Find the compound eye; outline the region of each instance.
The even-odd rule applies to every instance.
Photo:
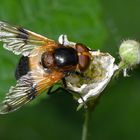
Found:
[[[78,67],[81,72],[84,72],[88,67],[90,63],[90,55],[89,50],[85,45],[81,43],[77,43],[76,45],[76,49],[78,53],[79,63]]]
[[[80,71],[83,72],[89,67],[90,61],[90,57],[89,56],[81,55],[79,57],[79,65],[78,66]]]
[[[90,50],[86,47],[87,46],[81,43],[77,43],[76,45],[76,49],[78,53],[87,52]]]

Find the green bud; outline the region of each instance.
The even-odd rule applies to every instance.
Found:
[[[123,63],[126,67],[127,67],[131,66],[130,67],[140,63],[140,43],[136,41],[132,40],[125,40],[127,41],[123,41],[121,45],[120,44],[119,53]]]

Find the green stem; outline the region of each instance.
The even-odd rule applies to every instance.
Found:
[[[119,76],[119,75],[124,69],[128,68],[129,64],[125,63],[127,62],[121,61],[118,65],[118,70],[116,70],[114,74],[112,79],[113,79]]]
[[[90,132],[90,128],[92,127],[90,127],[92,115],[92,110],[88,107],[85,111],[85,119],[83,127],[82,136],[82,140],[90,140],[90,135],[91,137]]]

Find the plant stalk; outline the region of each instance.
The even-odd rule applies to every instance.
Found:
[[[90,140],[91,134],[90,135],[91,129],[91,125],[92,113],[92,109],[89,108],[91,107],[87,107],[85,110],[85,120],[83,126],[82,136],[82,140]]]

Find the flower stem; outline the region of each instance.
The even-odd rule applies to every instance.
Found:
[[[92,115],[92,111],[88,106],[85,110],[85,119],[83,127],[82,136],[82,140],[90,140],[90,135],[91,137],[90,133],[91,125],[90,127]]]

